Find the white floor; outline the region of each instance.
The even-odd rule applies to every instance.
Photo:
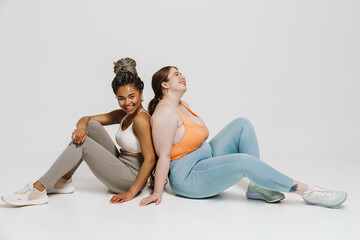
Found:
[[[163,201],[159,206],[152,205],[144,207],[138,206],[140,199],[149,194],[149,189],[146,189],[132,201],[119,205],[112,205],[107,203],[112,195],[91,173],[84,163],[73,178],[77,189],[74,194],[56,195],[50,195],[50,201],[47,205],[14,208],[4,203],[0,204],[0,240],[61,239],[173,239],[274,239],[360,239],[360,234],[358,220],[360,216],[359,205],[360,196],[357,186],[359,178],[356,174],[358,167],[349,169],[344,174],[343,169],[328,170],[326,175],[333,174],[340,171],[349,178],[345,189],[348,193],[348,198],[344,205],[338,209],[330,209],[307,205],[297,196],[287,194],[287,198],[279,204],[268,204],[261,201],[248,200],[245,196],[245,192],[248,180],[243,180],[218,196],[209,199],[197,200],[175,196],[168,185],[163,195]],[[13,191],[25,184],[22,179],[17,179],[13,176],[26,175],[27,164],[15,173],[17,161],[1,169],[1,194]],[[335,178],[330,178],[329,186],[338,187],[337,182]]]

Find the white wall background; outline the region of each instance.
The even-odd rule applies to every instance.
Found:
[[[0,170],[1,194],[12,191],[29,181],[40,177],[66,146],[77,121],[81,117],[110,111],[118,107],[110,86],[113,76],[112,62],[123,57],[132,57],[137,61],[139,74],[145,83],[145,106],[152,97],[151,75],[165,65],[176,65],[187,78],[189,89],[184,98],[205,121],[210,130],[210,137],[214,136],[226,123],[237,117],[247,117],[253,122],[258,136],[263,160],[294,178],[332,188],[359,191],[348,186],[359,182],[360,128],[359,68],[360,64],[360,2],[355,0],[308,0],[298,1],[280,0],[168,1],[64,0],[60,1],[44,0],[0,0]],[[114,135],[117,125],[108,129]],[[354,207],[349,201],[349,208]],[[90,175],[90,171],[83,172]]]
[[[360,30],[360,1],[106,1],[4,1],[0,2],[0,69],[1,149],[0,153],[1,171],[12,171],[11,162],[21,166],[24,162],[35,163],[45,167],[38,172],[43,172],[62,150],[68,141],[79,117],[110,111],[118,107],[110,86],[113,77],[112,62],[122,57],[132,57],[137,61],[139,74],[145,83],[145,106],[152,97],[151,75],[164,65],[176,65],[187,78],[189,89],[184,98],[206,122],[213,137],[227,123],[236,117],[248,117],[254,124],[258,135],[263,159],[277,167],[281,166],[299,175],[294,176],[301,179],[298,168],[305,169],[314,164],[317,168],[325,163],[335,168],[350,169],[354,166],[359,167],[360,119],[359,102]],[[116,127],[109,130],[115,132]]]
[[[0,1],[0,72],[1,146],[0,159],[3,171],[10,161],[19,163],[53,161],[68,141],[77,121],[81,116],[106,112],[118,107],[110,86],[113,77],[112,62],[122,57],[131,57],[138,61],[138,71],[145,84],[145,106],[153,95],[151,88],[151,75],[164,65],[176,65],[188,79],[189,92],[183,97],[206,122],[213,137],[228,121],[240,116],[249,118],[254,124],[259,138],[262,156],[273,163],[297,160],[304,161],[306,165],[319,161],[335,165],[343,163],[358,164],[360,132],[359,89],[360,43],[360,1],[133,1],[16,1]],[[301,163],[291,163],[301,168]]]

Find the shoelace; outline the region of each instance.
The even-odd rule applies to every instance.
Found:
[[[318,189],[313,189],[312,192],[318,192],[324,195],[325,196],[331,196],[332,194],[332,192],[328,190],[320,188],[316,188]]]
[[[15,192],[15,193],[22,194],[23,194],[31,190],[32,188],[33,187],[29,184],[27,185],[23,188]]]

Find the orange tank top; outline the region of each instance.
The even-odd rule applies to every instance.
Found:
[[[208,129],[203,121],[204,125],[202,126],[192,121],[177,110],[175,109],[181,118],[185,128],[185,132],[183,137],[180,142],[172,146],[171,153],[171,161],[178,159],[202,146],[202,145],[208,137],[209,133]],[[180,101],[180,105],[181,104],[191,113],[195,116],[199,118],[196,114],[191,111],[184,103]]]

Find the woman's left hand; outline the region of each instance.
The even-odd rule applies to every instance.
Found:
[[[128,192],[124,193],[120,193],[116,195],[113,196],[109,202],[112,204],[121,203],[132,200],[134,197],[134,195]]]
[[[153,194],[147,197],[142,199],[139,204],[141,206],[145,206],[152,203],[155,203],[155,205],[161,204],[160,203],[162,200],[162,193],[153,193]]]

